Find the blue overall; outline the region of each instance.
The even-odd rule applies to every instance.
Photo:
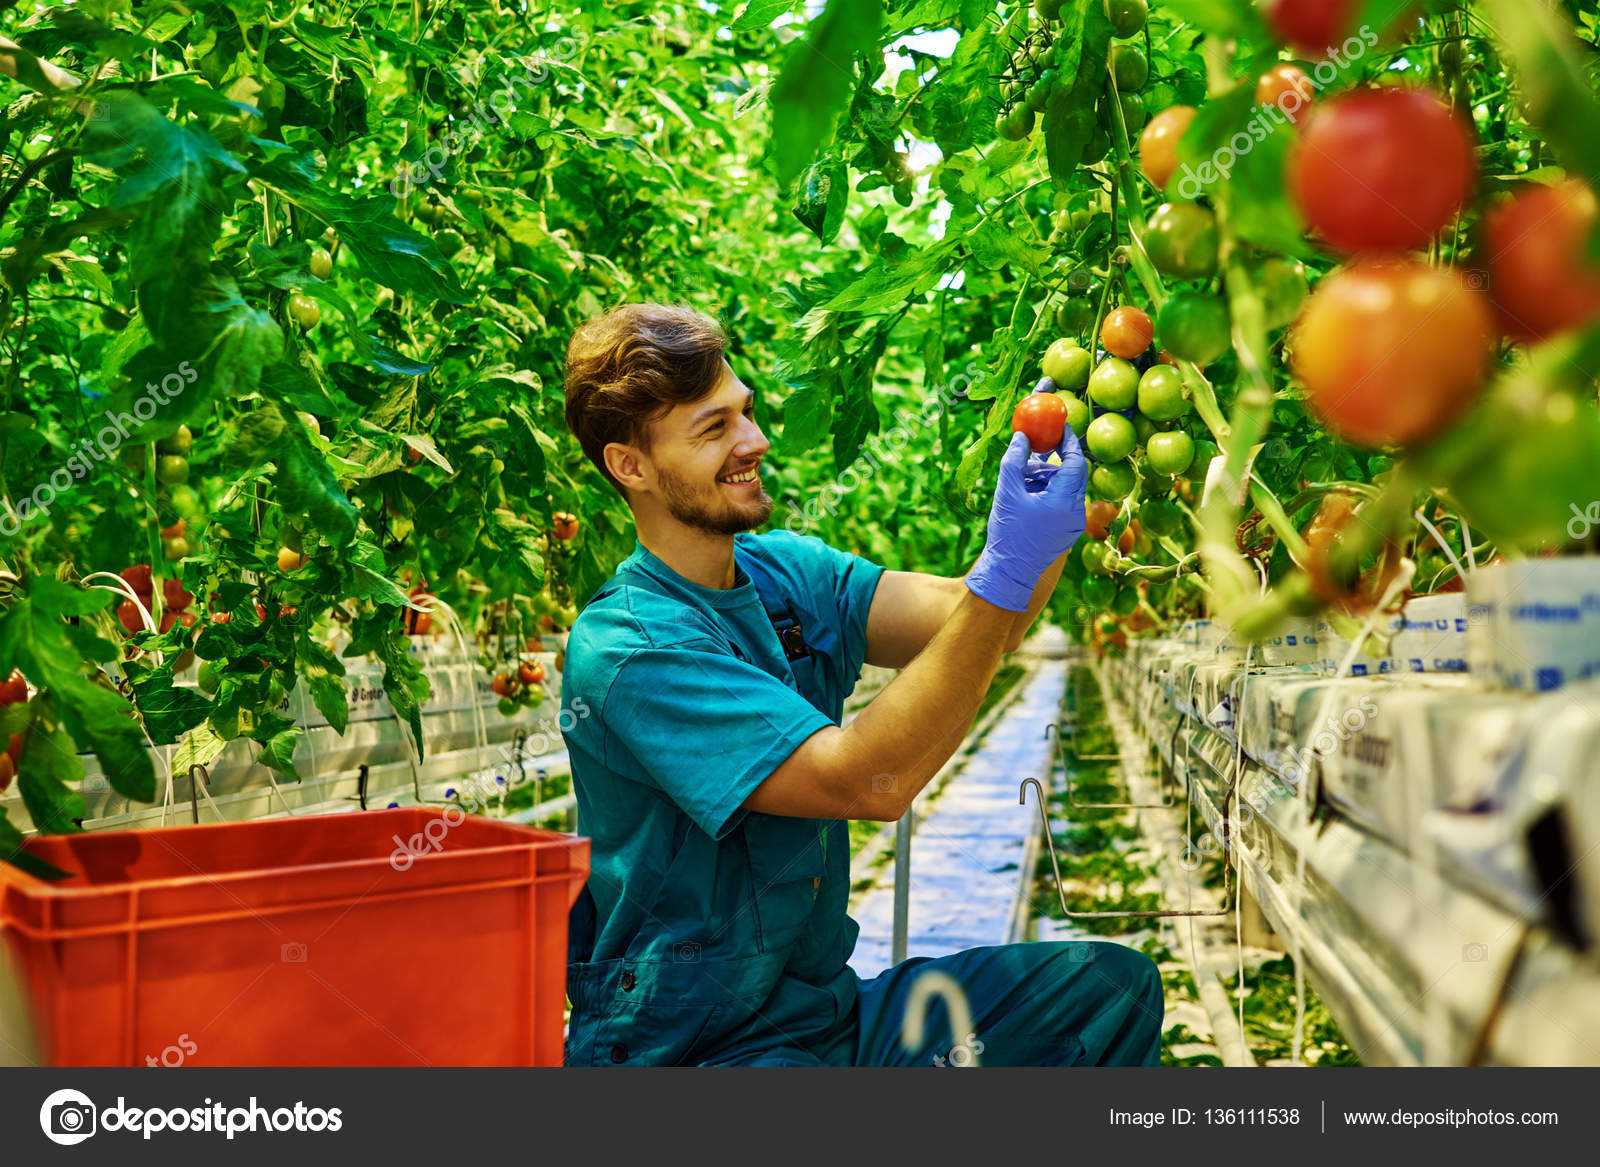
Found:
[[[562,684],[563,724],[578,807],[578,830],[591,838],[592,875],[571,916],[568,992],[572,1004],[566,1064],[931,1065],[964,1058],[940,1006],[930,1013],[923,1049],[905,1050],[899,1038],[905,995],[918,968],[942,968],[967,990],[985,1065],[1154,1064],[1158,1057],[1163,998],[1154,964],[1134,950],[1106,943],[1038,943],[977,949],[932,960],[911,960],[865,982],[847,966],[859,929],[846,913],[850,860],[847,823],[760,814],[741,805],[778,765],[816,731],[837,724],[865,659],[867,615],[883,568],[809,538],[777,531],[735,536],[735,586],[720,590],[692,584],[639,545],[584,609],[569,638]]]

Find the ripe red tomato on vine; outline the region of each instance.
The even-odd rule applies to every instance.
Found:
[[[1014,409],[1012,421],[1013,432],[1026,433],[1033,452],[1042,453],[1056,449],[1062,440],[1067,422],[1068,408],[1065,402],[1054,393],[1031,393],[1022,398]]]
[[[1472,130],[1441,98],[1427,90],[1393,87],[1353,91],[1316,106],[1302,121],[1287,163],[1290,192],[1312,230],[1332,249],[1346,254],[1407,252],[1427,245],[1451,220],[1473,191],[1477,171]]]
[[[1108,313],[1102,326],[1101,341],[1107,352],[1126,360],[1133,360],[1142,355],[1150,346],[1154,337],[1154,325],[1149,315],[1139,308],[1131,306],[1121,306]]]
[[[1481,261],[1488,269],[1492,298],[1500,327],[1507,336],[1518,341],[1535,341],[1584,324],[1600,315],[1600,266],[1586,257],[1597,220],[1597,200],[1594,191],[1580,179],[1567,179],[1553,186],[1530,186],[1491,212],[1484,222]]]

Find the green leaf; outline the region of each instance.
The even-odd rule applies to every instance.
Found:
[[[806,38],[791,51],[769,95],[773,108],[773,150],[779,182],[786,187],[813,158],[828,137],[837,116],[848,100],[854,84],[854,61],[859,55],[876,55],[878,32],[882,16],[882,0],[828,0],[825,10],[812,23]]]
[[[844,220],[848,193],[848,174],[846,165],[840,158],[818,161],[808,168],[800,183],[794,214],[824,245],[832,242]]]
[[[829,431],[837,390],[837,377],[822,383],[803,385],[792,393],[784,402],[780,445],[787,452],[797,453],[813,449]]]
[[[993,220],[984,220],[967,238],[977,264],[989,270],[996,270],[1009,263],[1030,274],[1039,275],[1048,259],[1047,251],[1028,245],[1008,227]]]
[[[317,526],[325,540],[336,546],[346,543],[354,536],[358,521],[356,510],[338,483],[327,460],[312,446],[306,429],[283,405],[279,405],[283,429],[271,453],[278,472],[274,479],[278,500],[288,513],[305,515]]]
[[[1237,36],[1260,40],[1266,36],[1266,30],[1255,7],[1232,0],[1161,0],[1161,11],[1174,22],[1185,22],[1206,33],[1221,36]],[[1385,4],[1391,0],[1378,0]],[[1412,0],[1399,0],[1408,4]]]
[[[157,745],[173,744],[182,734],[205,722],[211,705],[193,689],[174,685],[171,668],[153,668],[131,661],[124,666],[133,690],[135,702],[152,741]]]
[[[347,671],[344,666],[331,651],[310,636],[300,638],[298,660],[302,674],[306,679],[313,702],[337,733],[343,735],[347,729],[349,713],[348,695],[343,680]]]
[[[103,610],[112,602],[113,592],[85,587],[76,587],[50,577],[37,577],[30,586],[30,597],[38,613],[62,617],[83,616]]]
[[[739,32],[765,30],[780,16],[794,9],[795,0],[750,0],[730,26],[733,32]]]

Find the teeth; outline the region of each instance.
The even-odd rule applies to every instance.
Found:
[[[753,470],[739,475],[726,477],[723,481],[731,483],[746,483],[755,481],[757,477],[757,473]]]

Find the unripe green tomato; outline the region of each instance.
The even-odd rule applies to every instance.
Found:
[[[1046,351],[1042,364],[1044,375],[1050,378],[1059,389],[1080,392],[1088,385],[1093,362],[1091,354],[1072,340],[1064,338],[1053,342]]]
[[[191,548],[186,538],[179,536],[174,538],[162,540],[163,557],[168,562],[176,562],[190,555]]]
[[[1141,376],[1138,387],[1137,400],[1140,413],[1156,421],[1167,422],[1179,419],[1190,411],[1191,405],[1184,393],[1182,377],[1178,370],[1171,366],[1158,364],[1152,366]]]
[[[499,698],[497,705],[498,710],[501,714],[509,717],[515,715],[520,707],[518,701],[511,697],[507,696]]]
[[[1159,206],[1149,218],[1144,238],[1146,249],[1159,272],[1181,279],[1209,279],[1216,271],[1220,239],[1215,214],[1191,203],[1169,203]]]
[[[1195,451],[1195,444],[1188,434],[1181,430],[1152,434],[1146,445],[1145,460],[1151,468],[1164,475],[1175,476],[1185,473],[1193,462]]]
[[[1094,370],[1088,381],[1088,392],[1093,401],[1102,408],[1112,410],[1128,409],[1135,404],[1140,376],[1133,364],[1119,357],[1108,357]]]
[[[157,441],[156,448],[158,454],[175,455],[186,457],[192,450],[192,433],[187,425],[180,424],[175,433]]]
[[[181,455],[171,454],[158,457],[156,468],[156,475],[158,482],[170,486],[181,484],[187,482],[190,470],[188,460]]]
[[[1127,44],[1115,44],[1110,49],[1109,60],[1117,88],[1123,93],[1137,91],[1144,86],[1148,78],[1148,61],[1142,49],[1135,45]]]
[[[1130,457],[1137,445],[1137,434],[1133,423],[1127,418],[1115,413],[1107,413],[1095,418],[1088,427],[1085,440],[1091,454],[1102,463],[1118,462]]]
[[[1091,418],[1091,412],[1089,406],[1073,393],[1065,391],[1058,391],[1057,395],[1067,406],[1067,424],[1081,440],[1084,436]]]
[[[320,306],[316,300],[299,292],[290,295],[288,303],[289,314],[302,329],[313,328],[320,320]]]
[[[441,254],[446,258],[452,258],[461,251],[464,245],[464,240],[460,233],[452,229],[445,229],[434,233],[434,241]]]
[[[216,661],[205,660],[201,662],[197,671],[197,685],[202,692],[210,694],[217,690],[219,681],[219,667]]]
[[[1155,421],[1142,414],[1135,414],[1133,421],[1139,444],[1144,445],[1154,433],[1160,432]]]
[[[1072,297],[1057,308],[1055,322],[1058,330],[1064,334],[1078,335],[1092,327],[1096,312],[1095,304],[1087,297]]]
[[[1094,468],[1090,475],[1089,485],[1097,496],[1112,501],[1128,496],[1135,484],[1136,476],[1131,464],[1125,461],[1101,465]]]
[[[311,250],[308,267],[311,275],[316,278],[325,280],[332,274],[333,262],[330,252],[324,248],[319,247]]]
[[[1063,4],[1063,0],[1033,0],[1033,6],[1041,19],[1048,22],[1056,20],[1059,16],[1060,10]]]
[[[540,684],[525,685],[522,695],[522,704],[527,707],[533,708],[543,703],[546,695],[544,687]]]
[[[1139,607],[1139,598],[1136,588],[1131,586],[1125,586],[1118,589],[1109,606],[1111,612],[1121,616],[1128,616]]]
[[[1148,5],[1146,0],[1105,0],[1105,11],[1111,23],[1114,35],[1119,38],[1128,38],[1136,35],[1144,28],[1148,15]]]

